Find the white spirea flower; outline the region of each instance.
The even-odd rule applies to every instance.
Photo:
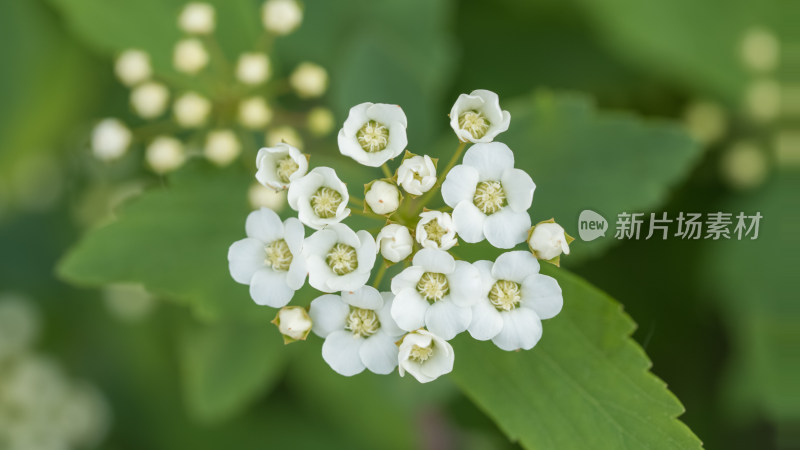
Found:
[[[316,136],[324,136],[328,134],[333,130],[334,124],[334,118],[333,114],[329,109],[322,107],[315,107],[308,113],[307,125],[310,132]]]
[[[396,263],[405,259],[413,252],[413,239],[408,228],[398,224],[389,224],[382,228],[376,238],[376,243],[383,258],[391,262]]]
[[[22,354],[32,345],[39,332],[39,320],[38,313],[30,302],[18,297],[10,295],[4,295],[0,300],[0,363],[10,357]]]
[[[512,251],[499,256],[495,262],[485,261],[477,261],[474,265],[481,275],[480,300],[472,306],[472,321],[469,327],[469,332],[473,338],[480,340],[491,339],[499,348],[506,350],[529,349],[536,345],[542,335],[541,320],[552,318],[560,312],[563,304],[561,289],[555,279],[539,273],[539,262],[529,251]]]
[[[115,73],[119,80],[127,86],[131,87],[147,80],[152,76],[152,69],[149,56],[147,53],[141,50],[132,49],[125,51],[118,56],[115,63]]]
[[[241,144],[237,136],[232,130],[226,129],[214,130],[208,133],[204,149],[204,154],[210,161],[219,166],[225,166],[229,164],[238,157],[241,152]]]
[[[269,146],[275,146],[279,143],[284,142],[294,146],[299,149],[303,149],[303,142],[300,136],[295,129],[289,126],[282,126],[269,129],[266,135],[266,141]]]
[[[539,224],[534,227],[529,239],[528,243],[535,256],[543,260],[551,260],[559,256],[563,253],[568,255],[570,251],[565,231],[561,226],[555,223],[549,223],[545,222]]]
[[[264,207],[271,209],[277,212],[282,210],[286,203],[286,191],[282,190],[278,191],[274,189],[264,186],[257,182],[251,185],[248,191],[248,199],[250,204],[253,209]]]
[[[328,83],[328,75],[326,70],[322,67],[316,64],[309,62],[302,62],[291,74],[289,80],[291,86],[300,98],[312,98],[319,97],[325,93]]]
[[[257,166],[256,178],[262,185],[277,190],[288,189],[291,182],[297,180],[306,175],[308,168],[308,161],[305,156],[296,148],[286,143],[279,143],[273,147],[267,147],[260,149],[256,157],[256,168]]]
[[[153,119],[163,114],[167,107],[169,96],[169,91],[165,85],[157,82],[148,82],[138,86],[131,91],[130,98],[131,104],[135,112],[141,117],[145,119]]]
[[[510,122],[510,112],[501,110],[499,103],[499,98],[496,93],[486,90],[476,90],[468,94],[461,94],[453,106],[449,115],[451,126],[461,142],[483,143],[491,142],[498,134],[507,130]]]
[[[435,184],[437,180],[436,168],[432,160],[427,154],[423,156],[413,156],[404,160],[398,169],[398,182],[407,193],[414,195],[420,195],[430,190]]]
[[[297,306],[286,306],[281,308],[275,318],[272,322],[278,327],[279,331],[284,337],[284,343],[289,343],[300,340],[305,340],[312,328],[312,321],[308,313],[304,308]]]
[[[328,225],[339,223],[350,214],[350,209],[346,207],[349,201],[349,196],[346,186],[338,177],[334,170],[328,167],[316,167],[304,176],[290,183],[287,197],[289,205],[293,210],[298,211],[298,217],[305,225],[318,230]]]
[[[391,290],[396,295],[391,313],[399,327],[407,331],[412,331],[424,327],[447,341],[467,329],[472,319],[472,306],[478,301],[480,292],[480,276],[478,270],[469,263],[462,261],[455,261],[453,257],[445,251],[429,249],[423,249],[416,253],[412,261],[412,265],[393,278],[391,284]]]
[[[421,383],[426,383],[452,371],[454,362],[454,351],[451,345],[445,340],[424,329],[407,334],[400,343],[398,352],[399,376],[404,376],[406,371]]]
[[[527,173],[514,167],[514,154],[504,143],[495,142],[484,144],[476,144],[469,148],[463,158],[463,164],[455,166],[448,174],[442,186],[441,192],[445,203],[453,208],[453,218],[456,230],[461,238],[468,243],[480,242],[485,238],[495,247],[508,249],[526,240],[531,221],[527,211],[531,205],[535,184]]]
[[[365,195],[365,200],[370,209],[375,213],[384,215],[392,213],[398,209],[400,201],[400,192],[394,184],[379,180],[374,181]]]
[[[310,314],[313,320],[313,331],[325,340],[322,347],[322,356],[332,369],[341,375],[350,376],[360,373],[365,369],[378,374],[387,374],[392,372],[398,363],[398,349],[394,342],[405,333],[397,327],[390,315],[393,297],[390,293],[379,293],[374,287],[364,286],[356,290],[345,291],[338,295],[329,294],[321,296],[312,301],[310,308]]]
[[[350,109],[348,117],[338,135],[338,145],[341,153],[352,158],[361,164],[373,167],[377,167],[402,153],[407,144],[407,119],[401,107],[397,105],[381,104],[375,104],[367,102],[355,106]]]
[[[262,21],[266,30],[278,35],[285,35],[290,33],[296,29],[302,21],[303,13],[299,6],[295,0],[269,0],[264,3],[262,10]]]
[[[209,61],[209,56],[207,51],[201,41],[195,38],[189,38],[179,41],[175,46],[173,56],[173,64],[176,70],[189,74],[196,74],[205,67]]]
[[[263,97],[255,96],[242,100],[239,105],[238,118],[240,123],[245,127],[251,129],[260,129],[269,124],[273,116],[273,112]]]
[[[215,9],[211,4],[205,3],[196,3],[188,3],[181,12],[178,19],[178,26],[184,33],[203,35],[213,33],[215,26]]]
[[[207,120],[212,108],[212,104],[210,100],[194,92],[188,92],[179,97],[175,102],[173,106],[173,110],[175,118],[179,125],[186,128],[193,128],[202,126]]]
[[[416,241],[424,248],[447,250],[451,248],[457,244],[456,229],[452,217],[447,213],[436,211],[427,211],[420,214],[420,219],[416,228]]]
[[[145,154],[145,158],[148,164],[156,173],[163,174],[173,171],[182,166],[186,158],[183,144],[177,138],[166,136],[158,136],[147,146]]]
[[[131,132],[121,121],[112,118],[108,118],[99,122],[92,131],[91,146],[93,154],[99,159],[105,161],[115,160],[125,154],[131,142],[132,136]]]
[[[267,208],[262,208],[250,213],[247,218],[245,227],[247,237],[232,244],[228,251],[229,270],[234,280],[239,283],[250,285],[250,295],[257,304],[278,308],[282,307],[289,303],[295,292],[304,285],[307,273],[305,259],[301,256],[304,248],[304,227],[297,218],[290,218],[283,222],[275,212]]]
[[[356,232],[344,224],[333,223],[311,235],[304,243],[304,254],[309,272],[309,284],[317,290],[328,293],[342,291],[352,291],[364,286],[368,280],[376,258],[376,245],[374,239],[367,231],[363,230]],[[289,192],[291,202],[291,188]]]
[[[249,85],[257,85],[266,81],[270,75],[270,64],[267,55],[263,53],[253,52],[241,54],[238,60],[236,71],[237,79],[242,83]]]

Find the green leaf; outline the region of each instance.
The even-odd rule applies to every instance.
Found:
[[[174,175],[167,186],[154,188],[124,207],[115,221],[92,231],[63,258],[58,267],[59,274],[65,279],[76,283],[95,286],[109,283],[128,282],[142,283],[152,292],[182,301],[194,309],[201,317],[209,319],[225,317],[248,319],[265,323],[272,319],[273,309],[260,307],[250,300],[246,286],[235,283],[228,274],[227,251],[231,243],[244,237],[244,221],[250,210],[246,194],[251,177],[236,168],[218,169],[205,162],[195,161]]]
[[[665,384],[649,371],[651,364],[644,352],[630,336],[636,327],[617,302],[576,276],[562,270],[544,268],[543,272],[559,280],[565,301],[564,309],[557,317],[544,322],[544,337],[533,350],[522,352],[503,352],[489,342],[479,342],[463,336],[455,342],[456,362],[451,377],[474,402],[496,421],[509,438],[531,449],[574,448],[625,448],[680,449],[701,448],[701,443],[683,423],[676,419],[684,410],[677,398],[667,390]]]
[[[209,325],[187,324],[180,335],[179,344],[185,399],[189,411],[196,419],[206,422],[220,421],[235,415],[269,390],[277,381],[284,368],[285,357],[284,346],[273,325],[267,323],[257,324],[228,322]]]

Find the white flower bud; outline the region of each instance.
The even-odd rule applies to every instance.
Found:
[[[414,195],[421,195],[431,189],[435,184],[437,180],[436,173],[436,168],[432,160],[428,155],[422,156],[414,156],[404,160],[398,170],[398,182],[407,193]]]
[[[176,138],[165,136],[159,136],[152,141],[146,150],[145,158],[149,166],[157,173],[162,174],[173,171],[181,166],[186,161],[183,144]]]
[[[305,308],[297,306],[287,306],[280,309],[272,323],[276,325],[283,336],[285,344],[301,340],[305,340],[312,328],[312,321]]]
[[[39,320],[38,313],[30,302],[16,296],[4,295],[0,300],[0,363],[6,358],[24,353],[33,343],[39,332]]]
[[[295,0],[269,0],[264,3],[262,10],[262,21],[266,30],[278,35],[285,35],[290,33],[296,29],[302,21],[303,13],[299,6]]]
[[[238,119],[241,124],[247,128],[252,129],[260,129],[269,124],[273,116],[273,112],[263,97],[256,96],[242,100],[239,105]]]
[[[376,180],[371,185],[365,196],[365,200],[370,209],[375,213],[384,215],[393,213],[399,207],[400,197],[400,193],[397,187],[393,184],[380,180]]]
[[[745,66],[749,69],[756,72],[767,72],[775,70],[779,63],[781,52],[779,39],[772,30],[761,27],[753,27],[746,32],[741,41],[740,54],[741,59]]]
[[[391,262],[396,263],[405,259],[413,252],[413,239],[408,228],[404,226],[396,224],[388,224],[379,233],[376,238],[376,242],[379,250],[383,258]]]
[[[300,98],[312,98],[321,96],[326,91],[328,82],[328,74],[324,68],[316,64],[308,62],[304,62],[297,67],[291,75],[289,81],[291,86],[297,93]]]
[[[106,285],[103,289],[103,296],[107,310],[116,318],[123,322],[132,323],[138,322],[148,317],[157,305],[157,299],[140,284],[121,284]]]
[[[166,86],[157,82],[147,82],[133,89],[130,96],[131,105],[136,113],[141,117],[145,119],[153,119],[164,113],[169,99],[169,92]]]
[[[204,68],[209,63],[209,55],[200,40],[192,38],[179,41],[174,48],[173,60],[173,64],[176,70],[189,74],[195,74]]]
[[[422,329],[405,335],[400,344],[398,358],[400,376],[404,376],[406,371],[423,384],[434,380],[440,376],[451,372],[454,364],[454,352],[452,346],[443,339],[426,330]]]
[[[528,241],[530,247],[536,257],[542,260],[549,261],[559,256],[563,253],[569,255],[569,242],[564,230],[559,224],[548,222],[544,222],[536,225],[533,229]]]
[[[119,80],[127,86],[133,86],[147,80],[151,77],[152,73],[149,56],[146,52],[139,50],[128,50],[120,54],[115,63],[115,73]]]
[[[211,110],[212,106],[210,100],[194,92],[190,92],[183,95],[176,100],[173,106],[173,110],[175,118],[179,125],[188,128],[199,127],[205,123]]]
[[[417,225],[416,230],[416,241],[424,248],[447,250],[456,245],[457,241],[454,223],[452,217],[447,213],[436,211],[427,211],[420,214],[420,220]]]
[[[91,144],[93,154],[100,160],[107,161],[119,158],[126,152],[130,144],[132,136],[131,132],[121,121],[111,118],[103,120],[96,125],[92,133]]]
[[[204,150],[204,154],[210,161],[219,166],[225,166],[229,164],[238,157],[241,151],[241,145],[239,140],[236,135],[232,130],[225,129],[223,130],[215,130],[208,133]]]
[[[311,133],[319,137],[327,135],[334,129],[334,118],[333,114],[329,109],[322,107],[314,107],[309,113],[307,123],[308,128]]]
[[[266,54],[253,52],[249,53],[244,53],[240,55],[237,65],[236,72],[237,79],[242,83],[249,85],[257,85],[263,83],[269,78],[270,72],[270,64]]]
[[[274,147],[283,142],[285,142],[299,149],[303,149],[303,142],[296,130],[294,128],[287,126],[281,126],[270,129],[267,133],[266,138],[267,146]]]
[[[252,209],[257,209],[264,207],[271,209],[277,212],[283,209],[286,203],[286,191],[284,190],[277,191],[271,188],[264,186],[259,183],[253,183],[248,190],[248,199]]]
[[[213,6],[207,3],[188,3],[181,12],[178,19],[178,26],[184,33],[200,35],[213,33],[215,26],[215,10]]]
[[[769,162],[765,156],[766,152],[755,143],[748,141],[737,142],[725,151],[720,161],[720,167],[723,178],[733,189],[744,190],[752,189],[761,185],[765,180],[769,173]]]

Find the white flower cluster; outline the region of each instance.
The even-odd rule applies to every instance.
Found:
[[[32,305],[27,301],[17,297],[5,296],[0,299],[0,448],[11,450],[88,448],[97,445],[107,432],[110,412],[104,397],[91,385],[70,380],[55,361],[34,352],[32,348],[39,330],[39,317]]]
[[[185,5],[177,17],[176,25],[183,35],[173,48],[172,67],[180,76],[161,77],[151,63],[150,55],[141,49],[130,49],[121,53],[116,60],[115,72],[120,81],[130,89],[130,105],[137,118],[131,120],[147,122],[132,128],[119,119],[109,118],[99,121],[93,131],[90,145],[95,157],[103,161],[112,161],[122,158],[134,144],[143,144],[146,165],[156,174],[166,174],[179,168],[192,156],[199,155],[219,166],[228,166],[241,155],[244,142],[262,142],[271,146],[284,141],[302,149],[301,137],[295,129],[281,124],[285,117],[273,97],[276,91],[270,84],[276,76],[270,53],[272,36],[285,36],[299,27],[304,14],[296,0],[267,0],[262,7],[263,42],[270,42],[265,50],[242,52],[231,65],[213,36],[217,25],[216,9],[212,4],[191,2]],[[275,80],[276,84],[289,85],[300,99],[313,101],[324,95],[328,86],[328,74],[324,68],[311,62],[302,62],[283,79]],[[328,109],[318,106],[307,117],[306,128],[309,134],[319,137],[329,134],[334,126],[333,115]],[[189,82],[196,77],[204,78],[204,83]],[[209,90],[202,90],[197,86],[207,86]],[[218,86],[232,86],[223,89]]]
[[[339,151],[362,165],[382,168],[386,177],[366,184],[363,201],[353,197],[333,168],[325,167],[309,168],[309,158],[287,142],[258,151],[256,179],[268,188],[288,191],[288,203],[298,215],[282,221],[276,213],[266,208],[252,212],[245,223],[247,237],[231,245],[228,255],[230,272],[235,281],[248,285],[254,302],[280,309],[274,321],[287,343],[306,339],[310,330],[323,339],[322,356],[334,371],[349,377],[365,370],[384,375],[398,369],[401,376],[407,372],[423,383],[452,371],[455,353],[448,341],[466,331],[477,340],[491,340],[502,350],[532,349],[542,336],[542,320],[556,316],[563,306],[561,290],[555,279],[539,273],[539,259],[558,264],[561,253],[569,254],[570,237],[552,219],[532,227],[528,213],[536,186],[527,173],[515,167],[514,154],[507,145],[492,140],[509,126],[510,114],[500,109],[498,97],[494,92],[479,90],[460,96],[451,112],[451,126],[461,142],[446,168],[438,170],[436,158],[407,152],[407,117],[398,105],[363,103],[352,108],[338,135]],[[465,243],[487,242],[498,249],[510,250],[492,261],[469,262],[455,256],[459,239]],[[353,213],[385,222],[375,237],[367,230],[355,230],[343,222]],[[311,287],[322,293],[307,306],[286,306],[305,283],[306,276]],[[379,291],[385,272],[394,269],[389,291]],[[386,163],[403,154],[402,161],[393,173]],[[439,191],[446,207],[431,208]],[[528,240],[528,250],[513,250]],[[473,144],[457,165],[468,142]],[[375,263],[379,253],[384,262]]]

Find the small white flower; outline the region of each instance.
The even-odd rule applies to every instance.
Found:
[[[422,156],[413,156],[404,160],[398,169],[398,182],[407,193],[414,195],[421,195],[431,189],[437,181],[436,168],[432,159],[427,155]]]
[[[322,347],[322,356],[332,369],[341,375],[350,376],[360,373],[365,369],[378,374],[387,374],[392,372],[398,363],[398,349],[395,342],[403,333],[392,320],[390,312],[393,300],[391,293],[379,293],[374,287],[364,286],[356,290],[342,292],[341,296],[330,294],[321,296],[311,302],[310,313],[313,320],[313,331],[325,340]]]
[[[492,340],[499,348],[506,350],[529,349],[536,345],[542,335],[541,320],[552,318],[560,312],[563,304],[561,289],[555,279],[539,273],[539,263],[531,253],[526,251],[512,251],[499,256],[495,262],[485,261],[477,261],[474,265],[480,273],[481,282],[480,299],[472,308],[472,321],[469,327],[469,332],[473,338],[480,340]]]
[[[121,121],[112,118],[108,118],[99,122],[92,131],[91,146],[94,156],[103,161],[108,161],[116,159],[122,156],[127,150],[131,142],[132,136],[131,132]]]
[[[307,125],[310,132],[316,136],[324,136],[329,134],[333,130],[334,124],[334,118],[333,114],[329,109],[322,107],[315,107],[308,113]]]
[[[245,227],[247,237],[232,244],[228,252],[229,270],[234,280],[239,283],[250,285],[250,295],[257,304],[278,308],[285,306],[292,298],[296,290],[300,289],[305,282],[307,272],[305,260],[301,255],[304,247],[304,226],[295,218],[290,218],[283,222],[275,212],[265,207],[248,214]]]
[[[239,105],[238,118],[240,123],[247,128],[252,129],[260,129],[269,124],[273,116],[273,112],[263,97],[256,96],[242,100]]]
[[[131,104],[135,112],[141,117],[145,119],[152,119],[161,115],[166,110],[169,98],[169,91],[165,85],[157,82],[147,82],[136,87],[131,91],[130,98]]]
[[[506,249],[525,241],[531,222],[527,211],[531,205],[535,184],[527,173],[514,167],[514,154],[504,143],[495,142],[486,144],[474,144],[465,154],[462,165],[455,166],[448,174],[442,186],[441,192],[445,203],[452,207],[456,231],[465,242],[474,243],[487,239],[493,246]]]
[[[510,112],[501,110],[497,94],[487,90],[476,90],[469,94],[461,94],[453,106],[450,113],[450,124],[461,142],[483,143],[491,142],[498,134],[507,130],[510,122]]]
[[[295,0],[269,0],[264,3],[262,10],[262,21],[266,30],[278,35],[285,35],[290,33],[296,29],[302,21],[303,13],[299,6]]]
[[[304,243],[304,254],[309,272],[309,284],[316,289],[326,293],[355,290],[365,285],[368,280],[376,258],[376,247],[374,239],[367,231],[362,230],[355,232],[344,224],[334,223],[312,234]]]
[[[301,98],[312,98],[319,97],[326,92],[328,81],[328,75],[326,70],[322,67],[316,64],[309,62],[303,62],[292,73],[289,80],[291,86]]]
[[[141,50],[127,50],[120,54],[115,63],[115,73],[119,80],[127,86],[131,87],[147,80],[152,76],[152,70],[149,55],[145,52]]]
[[[416,228],[416,241],[424,248],[447,250],[451,248],[457,244],[456,230],[452,217],[447,213],[436,211],[427,211],[420,214],[420,219]]]
[[[279,143],[273,147],[267,147],[260,149],[256,157],[256,168],[257,166],[256,178],[262,185],[277,190],[288,189],[291,182],[297,180],[306,175],[308,168],[308,161],[305,156],[296,148],[286,143]]]
[[[257,85],[266,81],[270,75],[270,65],[269,60],[266,54],[254,52],[241,54],[237,64],[236,75],[238,80],[242,83],[249,85]]]
[[[569,242],[564,229],[559,225],[555,223],[546,222],[535,225],[528,240],[531,250],[536,257],[543,260],[551,260],[563,254],[569,254]]]
[[[208,133],[204,150],[205,157],[218,166],[225,166],[229,164],[238,157],[241,151],[241,145],[239,139],[233,131],[228,129],[214,130]]]
[[[429,249],[421,249],[413,258],[412,265],[393,278],[391,284],[391,290],[396,295],[392,310],[392,315],[399,327],[407,331],[412,331],[424,327],[444,339],[449,340],[467,329],[472,319],[472,307],[479,299],[481,285],[479,271],[472,265],[463,261],[455,261],[453,257],[445,251]]]
[[[279,143],[284,142],[294,146],[299,149],[303,149],[303,141],[295,129],[289,126],[282,126],[278,127],[272,128],[266,133],[266,141],[269,146],[275,146]]]
[[[281,308],[271,323],[275,324],[284,338],[284,343],[287,344],[296,341],[305,340],[312,328],[312,321],[305,308],[297,306],[286,306]]]
[[[176,138],[165,136],[158,136],[150,143],[146,149],[145,158],[148,164],[156,173],[163,174],[173,171],[182,166],[186,158],[183,144]]]
[[[290,183],[287,197],[289,205],[293,210],[298,211],[298,217],[305,225],[318,230],[328,225],[340,222],[350,214],[350,209],[348,209],[349,195],[345,184],[339,179],[334,170],[328,167],[316,167],[304,176]]]
[[[173,106],[173,110],[175,118],[179,125],[186,128],[194,128],[202,126],[206,121],[211,111],[212,105],[211,101],[204,97],[194,92],[188,92],[177,99]]]
[[[253,209],[264,207],[271,209],[277,212],[283,209],[286,203],[286,191],[284,190],[277,191],[274,189],[264,186],[257,182],[251,185],[248,191],[248,199],[250,204]]]
[[[209,56],[207,51],[200,40],[193,38],[180,40],[175,46],[173,56],[173,64],[176,70],[189,74],[196,74],[208,64],[209,60]]]
[[[350,109],[348,117],[338,135],[338,145],[341,153],[352,158],[361,164],[373,167],[377,167],[402,153],[407,144],[407,119],[401,107],[397,105],[381,104],[375,104],[367,102],[355,106]]]
[[[451,372],[454,364],[454,352],[452,346],[445,340],[424,329],[407,334],[400,344],[398,352],[399,374],[404,377],[406,371],[420,382],[425,383],[435,380],[440,376]]]
[[[205,3],[188,3],[181,12],[178,19],[178,26],[184,33],[201,35],[213,33],[215,26],[215,9],[211,4]]]
[[[398,209],[400,202],[400,193],[397,187],[393,184],[380,180],[376,180],[371,185],[365,195],[365,200],[370,209],[375,213],[383,215],[390,214]]]
[[[405,259],[413,252],[413,239],[408,228],[404,226],[396,224],[389,224],[382,228],[376,238],[376,243],[383,258],[391,262],[396,263]]]

